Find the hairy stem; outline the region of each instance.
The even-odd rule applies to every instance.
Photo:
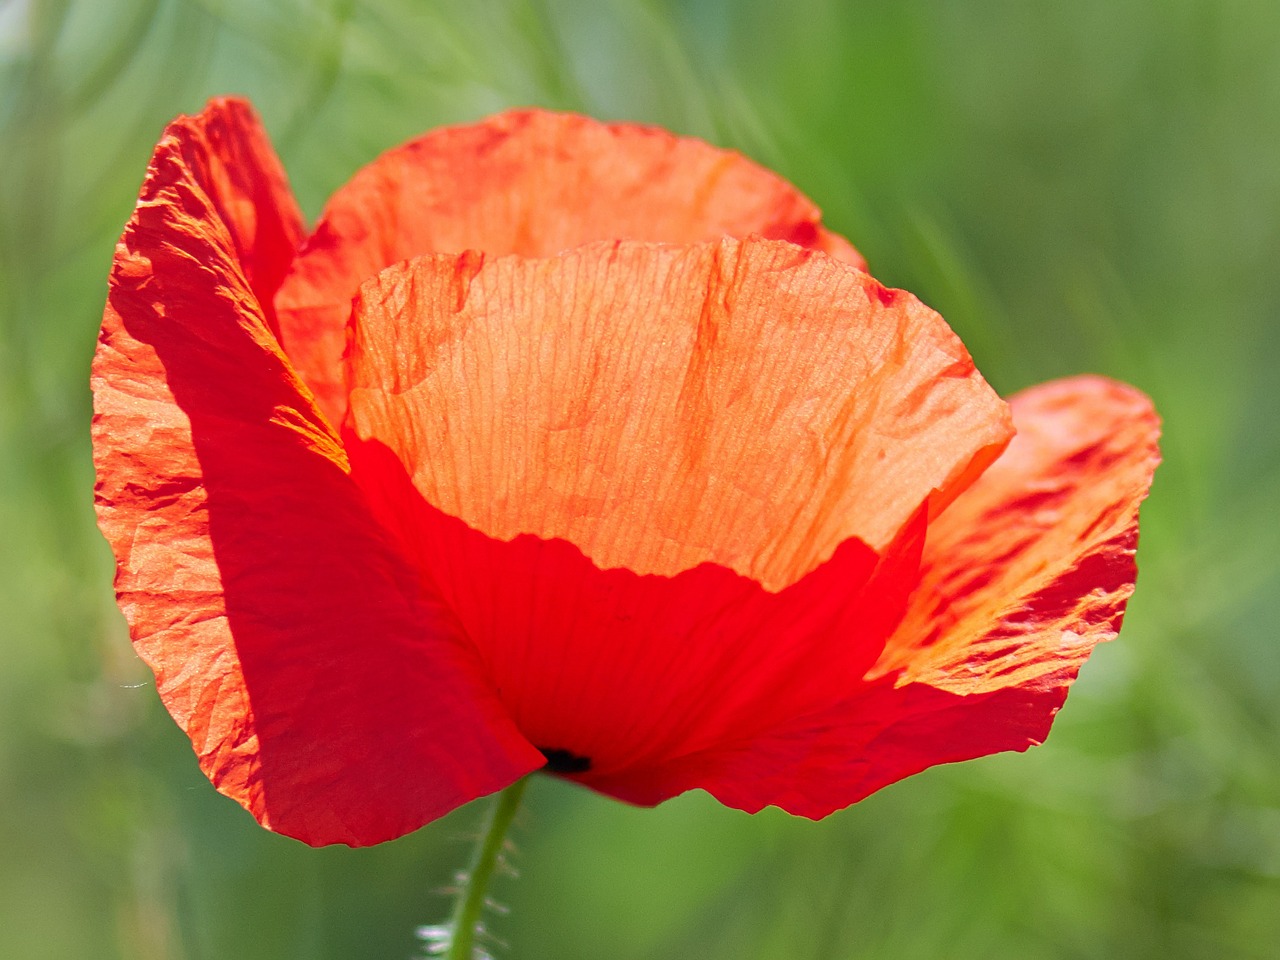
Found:
[[[501,858],[507,833],[528,783],[528,777],[523,777],[495,797],[477,843],[470,866],[460,888],[450,924],[451,935],[445,960],[475,960],[474,946],[476,935],[481,927],[481,917],[485,904],[488,885]]]

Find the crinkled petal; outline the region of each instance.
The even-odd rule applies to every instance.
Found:
[[[361,439],[383,442],[411,472],[414,485],[430,504],[499,540],[526,534],[571,541],[599,567],[670,576],[705,562],[720,564],[776,593],[828,559],[845,539],[858,538],[878,554],[926,501],[935,513],[998,455],[1011,433],[1006,406],[976,372],[967,351],[939,316],[902,291],[888,291],[867,275],[825,255],[775,241],[725,239],[686,247],[624,242],[587,245],[551,259],[428,256],[392,267],[364,285],[356,307],[350,360],[351,422]]]
[[[305,227],[285,173],[251,105],[237,98],[216,98],[194,121],[176,121],[169,130],[175,135],[169,149],[188,170],[192,181],[203,185],[211,208],[210,227],[216,219],[225,227],[232,254],[268,323],[274,327],[273,300],[303,238]]]
[[[534,744],[592,759],[592,775],[602,776],[702,749],[837,702],[859,683],[901,615],[915,578],[925,518],[999,451],[1009,432],[1006,407],[977,375],[964,349],[936,314],[844,263],[779,241],[720,241],[681,248],[642,243],[591,244],[550,259],[431,256],[397,265],[364,286],[354,314],[349,448],[354,473],[389,526],[395,521],[427,585],[445,599],[479,649],[506,707]]]
[[[703,787],[729,805],[754,812],[769,803],[808,817],[820,817],[929,766],[1042,743],[1076,675],[1095,645],[1116,635],[1134,583],[1138,509],[1158,464],[1158,420],[1147,398],[1132,388],[1100,378],[1076,378],[1048,384],[1022,393],[1011,401],[1018,433],[1003,456],[930,527],[922,564],[923,580],[863,689],[835,707],[796,719],[763,736],[680,758],[659,769],[633,771],[592,784],[598,789],[637,803],[655,803],[685,789]]]
[[[340,362],[351,301],[360,283],[386,266],[417,255],[475,250],[494,255],[548,256],[590,241],[625,239],[685,243],[756,234],[822,250],[864,269],[866,263],[847,241],[821,227],[819,209],[783,179],[737,154],[661,130],[633,124],[606,124],[584,117],[532,109],[504,113],[476,124],[435,130],[380,156],[333,196],[277,300],[286,350],[335,423],[346,407]]]
[[[118,559],[117,592],[138,651],[155,671],[159,696],[190,737],[206,775],[267,827],[311,843],[370,844],[401,835],[473,798],[499,789],[541,764],[541,757],[513,728],[446,610],[428,595],[375,519],[351,478],[345,452],[279,348],[262,305],[287,264],[299,224],[279,166],[251,110],[236,101],[213,101],[204,113],[172,124],[154,154],[136,211],[117,248],[93,378],[95,413],[93,431],[99,522]]]

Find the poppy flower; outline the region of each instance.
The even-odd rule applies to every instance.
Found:
[[[850,244],[821,227],[818,210],[786,182],[737,154],[651,128],[526,109],[429,134],[381,156],[338,191],[308,234],[280,164],[249,105],[225,98],[167,128],[116,252],[93,378],[97,515],[118,560],[116,589],[135,644],[210,780],[268,827],[310,843],[371,844],[398,836],[540,768],[635,804],[652,804],[697,787],[744,811],[771,805],[816,819],[926,767],[1040,743],[1092,646],[1115,635],[1133,585],[1138,509],[1157,461],[1157,419],[1143,394],[1101,377],[1064,379],[1001,401],[942,319],[909,294],[879,285]]]

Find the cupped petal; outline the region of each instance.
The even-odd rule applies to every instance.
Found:
[[[1000,453],[1011,432],[1006,406],[976,372],[967,351],[939,316],[905,292],[887,290],[860,270],[781,241],[727,239],[684,247],[628,242],[590,244],[549,259],[430,255],[390,268],[365,284],[355,307],[349,361],[351,423],[361,439],[382,442],[410,469],[413,483],[428,503],[501,541],[523,534],[571,541],[598,566],[668,576],[710,561],[777,592],[810,572],[852,537],[881,553],[924,502],[935,513]]]
[[[637,769],[592,785],[632,802],[651,804],[687,789],[703,787],[727,804],[752,812],[770,804],[817,819],[926,767],[1041,744],[1076,675],[1096,644],[1115,636],[1134,585],[1138,511],[1158,462],[1159,421],[1147,397],[1130,387],[1100,378],[1086,377],[1055,382],[1023,392],[1011,401],[1018,433],[1002,457],[929,528],[922,564],[922,581],[862,690],[832,708],[794,719],[761,737],[747,738],[649,770]]]
[[[297,224],[278,163],[250,109],[235,101],[213,101],[204,113],[172,123],[154,154],[137,207],[116,250],[103,326],[93,368],[96,504],[101,527],[118,559],[116,590],[138,651],[153,669],[162,701],[189,736],[210,781],[270,828],[310,843],[370,844],[401,835],[475,797],[500,789],[543,761],[511,725],[449,613],[425,593],[351,480],[345,451],[279,348],[262,305],[292,253],[287,241]]]
[[[835,259],[780,242],[725,240],[683,248],[641,243],[591,244],[549,259],[430,256],[392,267],[364,286],[354,311],[348,448],[356,477],[387,526],[396,525],[426,582],[456,613],[519,728],[538,746],[591,758],[582,780],[661,762],[835,703],[860,682],[900,617],[915,578],[926,516],[1002,448],[1009,430],[1006,407],[979,378],[961,344],[933,312]]]
[[[582,116],[519,109],[471,125],[438,129],[382,155],[333,195],[278,297],[285,349],[336,423],[345,408],[341,361],[351,301],[361,282],[393,263],[421,254],[481,251],[491,255],[549,256],[590,241],[622,239],[685,243],[756,234],[824,251],[865,270],[865,262],[848,242],[822,227],[818,208],[783,179],[737,153],[637,124],[605,124]]]
[[[858,685],[901,616],[917,571],[924,524],[921,512],[881,560],[857,539],[844,541],[831,559],[797,583],[775,594],[721,566],[708,563],[672,576],[640,575],[624,568],[601,570],[568,541],[520,535],[507,542],[490,537],[425,502],[395,453],[379,442],[348,439],[355,479],[368,491],[377,514],[401,532],[404,553],[415,558],[427,589],[443,598],[475,645],[506,709],[525,736],[558,762],[554,766],[584,782],[655,764],[775,727],[791,718],[837,702]]]

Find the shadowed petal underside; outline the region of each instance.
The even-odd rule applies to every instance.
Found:
[[[370,844],[398,836],[477,796],[498,790],[543,762],[503,712],[448,612],[421,591],[351,480],[345,452],[277,345],[260,302],[292,250],[279,240],[299,233],[291,199],[255,117],[236,102],[216,102],[200,117],[175,121],[156,150],[138,205],[117,250],[102,333],[93,369],[98,518],[118,560],[117,591],[137,648],[154,670],[161,699],[189,736],[209,779],[272,829],[312,843]],[[228,157],[238,164],[229,175],[220,174]]]

